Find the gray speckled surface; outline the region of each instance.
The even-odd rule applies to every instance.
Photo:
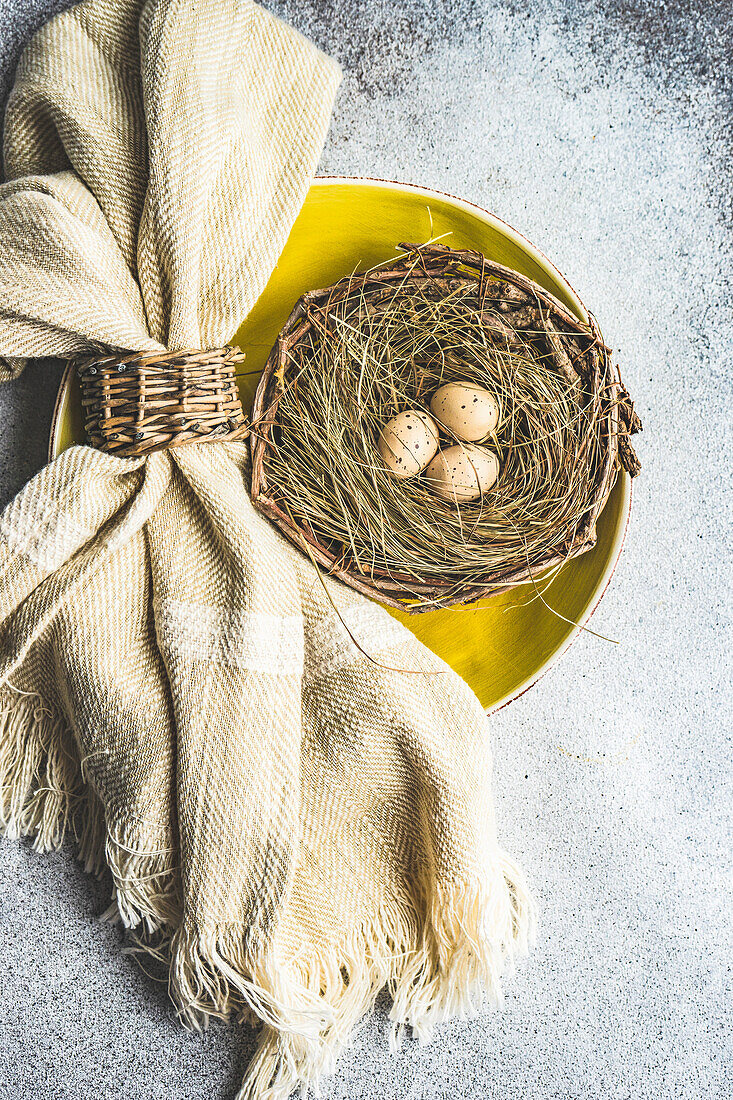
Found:
[[[407,1042],[399,1056],[388,1054],[383,1011],[364,1027],[323,1094],[331,1100],[403,1098],[570,1100],[723,1100],[733,1094],[730,1005],[726,966],[731,946],[730,769],[730,493],[732,313],[731,300],[731,106],[733,22],[727,0],[504,0],[411,0],[404,2],[278,0],[269,4],[342,60],[348,70],[322,163],[325,172],[396,177],[452,191],[490,208],[525,232],[558,264],[594,311],[619,358],[647,429],[638,446],[645,470],[637,483],[627,548],[593,624],[622,642],[615,647],[586,635],[530,693],[494,717],[497,809],[503,843],[524,863],[541,908],[538,948],[507,983],[504,1012],[445,1027],[431,1047]],[[0,1098],[161,1098],[231,1098],[252,1047],[248,1035],[217,1025],[203,1037],[182,1032],[169,1014],[165,992],[119,952],[120,932],[95,920],[107,903],[109,883],[87,880],[69,850],[40,858],[25,844],[0,844]],[[0,497],[4,502],[41,463],[59,371],[37,366],[0,394]],[[20,43],[61,0],[5,0],[0,10],[0,91],[7,88]]]

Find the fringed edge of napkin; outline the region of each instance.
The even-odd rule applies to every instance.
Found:
[[[235,1018],[262,1026],[257,1049],[236,1100],[286,1100],[299,1088],[304,1096],[335,1071],[337,1059],[384,988],[392,997],[390,1046],[395,1050],[409,1027],[421,1043],[429,1042],[437,1025],[451,1019],[470,1019],[502,1001],[501,976],[533,944],[536,914],[521,869],[499,849],[494,854],[490,870],[483,879],[421,884],[425,898],[384,903],[373,920],[350,933],[340,945],[284,962],[273,954],[264,957],[246,946],[258,939],[240,924],[203,931],[183,926],[171,935],[133,934],[136,953],[153,956],[169,967],[169,990],[183,1022],[190,1027],[205,1028],[210,1017]]]
[[[65,719],[54,712],[40,696],[16,690],[7,685],[0,690],[0,834],[14,840],[22,836],[34,837],[33,846],[39,853],[59,849],[68,836],[77,843],[77,854],[86,872],[99,876],[108,866],[114,883],[114,902],[103,918],[118,919],[131,928],[141,923],[150,931],[180,923],[181,906],[177,872],[177,852],[170,849],[140,851],[128,845],[121,831],[107,823],[102,803],[86,773],[85,762],[80,759],[74,738]]]
[[[59,847],[70,833],[76,840],[85,871],[99,873],[108,865],[113,877],[115,902],[104,916],[120,920],[133,931],[131,953],[154,957],[169,968],[169,990],[182,1021],[190,1027],[205,1027],[210,1017],[233,1017],[263,1024],[256,1053],[236,1100],[286,1100],[297,1087],[305,1091],[333,1072],[339,1054],[384,987],[392,997],[390,1045],[396,1048],[408,1026],[422,1043],[429,1041],[436,1025],[451,1018],[473,1018],[488,1004],[501,1002],[501,974],[532,945],[535,926],[534,908],[520,868],[498,848],[480,877],[439,883],[426,876],[416,887],[418,896],[384,902],[375,917],[350,933],[340,945],[286,962],[258,950],[259,936],[241,925],[203,930],[182,923],[176,852],[170,848],[135,850],[105,820],[102,804],[85,774],[66,723],[36,696],[23,697],[5,687],[0,694],[0,830],[8,836],[34,835],[34,848],[42,852]]]

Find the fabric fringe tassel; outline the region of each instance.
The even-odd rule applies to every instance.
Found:
[[[430,901],[418,910],[410,903],[385,902],[374,921],[350,934],[340,947],[328,947],[306,959],[284,962],[273,957],[255,958],[245,949],[246,930],[238,925],[208,933],[180,928],[157,954],[170,962],[169,990],[182,1018],[189,1026],[204,1027],[210,1016],[242,1018],[264,1024],[256,1053],[236,1100],[287,1100],[296,1090],[304,1097],[335,1069],[337,1058],[362,1018],[370,1011],[380,991],[386,987],[393,998],[391,1046],[397,1047],[407,1026],[423,1042],[429,1041],[437,1024],[449,1019],[474,1017],[488,1004],[501,1002],[501,975],[506,966],[525,953],[534,937],[535,913],[521,870],[506,856],[497,851],[489,874],[479,880],[432,884]]]
[[[142,851],[126,842],[121,830],[107,830],[105,846],[105,861],[111,872],[114,886],[114,900],[102,918],[113,922],[119,919],[128,930],[142,928],[133,941],[141,943],[144,935],[157,935],[168,932],[180,924],[182,911],[178,856],[178,849],[158,847],[154,850]],[[132,953],[138,954],[139,945],[133,946]],[[149,953],[155,953],[149,948],[144,948]]]
[[[68,832],[76,834],[77,809],[84,796],[84,785],[81,778],[79,757],[72,752],[73,743],[63,720],[48,709],[39,696],[6,689],[0,693],[0,833],[10,838],[33,835],[35,849],[42,852],[59,848]],[[93,838],[87,835],[84,839],[85,861],[96,865]]]
[[[41,852],[59,849],[68,835],[77,841],[77,854],[86,872],[99,875],[109,866],[114,884],[114,900],[103,919],[120,920],[130,929],[142,923],[150,932],[175,927],[180,923],[181,907],[176,851],[142,852],[126,843],[121,831],[108,829],[103,806],[92,784],[85,777],[74,739],[64,719],[51,711],[40,696],[5,688],[0,693],[0,834],[15,840],[22,836],[34,836],[33,847]]]
[[[500,975],[506,964],[525,952],[534,938],[535,912],[520,869],[507,857],[498,852],[493,875],[484,881],[443,883],[433,887],[431,903],[423,910],[422,927],[414,910],[408,917],[402,908],[385,907],[374,924],[351,936],[341,951],[328,950],[298,976],[293,973],[289,998],[301,987],[320,992],[328,1022],[314,1040],[285,1027],[264,1026],[257,1051],[236,1100],[287,1100],[295,1091],[305,1098],[311,1088],[317,1093],[321,1079],[333,1073],[338,1055],[384,986],[393,998],[391,1047],[398,1046],[405,1028],[409,1026],[421,1042],[428,1042],[436,1025],[451,1018],[471,1018],[488,1004],[501,1002]]]

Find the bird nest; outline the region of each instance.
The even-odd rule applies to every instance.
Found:
[[[255,396],[251,429],[253,502],[286,536],[330,574],[383,603],[414,613],[476,600],[546,574],[594,546],[597,520],[622,466],[634,477],[640,467],[627,437],[641,426],[594,320],[580,321],[556,298],[528,278],[477,253],[435,245],[403,245],[404,255],[391,262],[300,298],[270,354]],[[401,410],[427,408],[432,394],[446,382],[463,381],[489,389],[499,405],[499,420],[487,443],[499,458],[500,474],[493,487],[476,501],[458,502],[438,496],[424,476],[398,480],[388,471],[377,447],[383,426]],[[443,444],[457,442],[441,425]]]

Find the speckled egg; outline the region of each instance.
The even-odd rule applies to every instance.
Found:
[[[499,463],[496,455],[487,448],[468,445],[456,445],[439,452],[426,469],[425,476],[431,488],[440,496],[451,501],[464,502],[477,500],[493,486],[499,474]]]
[[[439,443],[438,429],[430,415],[421,409],[412,409],[400,413],[389,421],[382,430],[378,445],[381,456],[390,473],[396,478],[407,478],[414,477],[422,471],[436,454]]]
[[[457,382],[450,382],[437,389],[430,403],[431,411],[439,422],[459,439],[469,442],[476,442],[484,439],[496,428],[499,418],[499,407],[493,395],[485,389],[471,383]]]

